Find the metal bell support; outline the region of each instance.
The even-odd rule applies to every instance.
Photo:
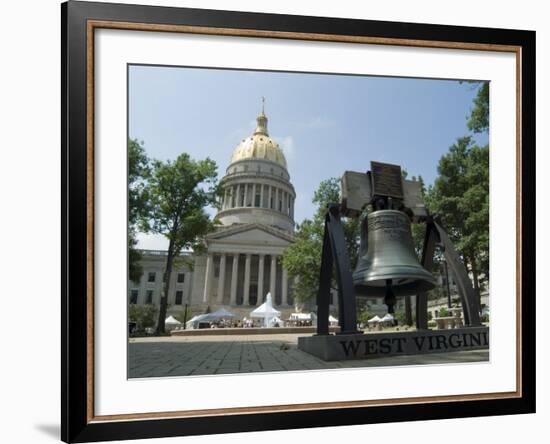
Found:
[[[343,334],[361,333],[356,327],[356,305],[354,284],[342,226],[340,221],[341,209],[340,205],[330,204],[325,217],[325,228],[322,252],[319,289],[317,297],[318,314],[317,327],[317,335],[329,335],[329,314],[330,286],[333,267],[334,267],[338,288],[339,322]],[[414,282],[417,286],[416,303],[416,326],[418,330],[428,329],[427,308],[427,290],[422,289],[426,285],[430,286],[431,281],[421,270],[429,274],[433,266],[433,257],[436,243],[441,243],[445,248],[445,257],[455,277],[464,310],[465,324],[469,326],[481,326],[479,314],[480,309],[479,302],[475,296],[467,271],[453,245],[439,221],[429,216],[425,221],[426,229],[420,270],[416,269],[417,279],[408,283]],[[360,288],[377,287],[376,285],[364,285],[370,282],[380,282],[384,275],[379,274],[377,279],[370,279],[376,270],[383,270],[377,260],[383,258],[386,264],[393,255],[387,245],[382,249],[383,253],[374,253],[378,250],[377,243],[381,246],[391,241],[391,234],[387,240],[384,235],[379,239],[374,228],[370,239],[371,232],[362,233],[361,253],[359,265],[356,271],[356,278],[361,277]],[[399,285],[395,286],[392,277],[392,283],[385,281],[384,296],[392,298],[392,294],[386,294],[387,289],[399,288]],[[408,255],[408,250],[412,248],[412,237],[410,237],[411,246],[404,253],[404,249],[398,250],[402,257]],[[377,249],[371,249],[372,261],[369,257],[368,247],[369,243],[374,243]],[[401,295],[410,292],[406,285],[399,290]],[[398,279],[412,279],[410,275]],[[408,223],[408,232],[410,236],[410,227]],[[401,232],[406,230],[402,227]],[[368,218],[366,222],[368,229]]]

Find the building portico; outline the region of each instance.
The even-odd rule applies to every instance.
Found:
[[[289,233],[257,224],[248,224],[227,229],[222,228],[208,237],[208,252],[206,256],[206,267],[203,302],[214,301],[218,305],[243,306],[252,307],[262,304],[268,291],[272,294],[273,300],[276,305],[287,306],[291,303],[287,270],[282,267],[281,260],[284,249],[293,241],[292,237]],[[257,245],[260,239],[262,244]]]

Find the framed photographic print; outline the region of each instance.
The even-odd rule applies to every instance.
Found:
[[[62,252],[62,440],[79,442],[525,413],[535,412],[535,32],[525,31],[69,1],[62,5]]]

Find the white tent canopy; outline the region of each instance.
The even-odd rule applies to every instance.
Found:
[[[208,319],[215,320],[223,318],[232,318],[236,316],[231,312],[223,308],[220,308],[220,309],[214,312],[206,314],[208,315]]]
[[[169,316],[169,317],[165,319],[165,324],[174,325],[179,325],[182,323],[176,319],[172,316]]]
[[[268,327],[273,324],[273,320],[281,315],[281,312],[273,308],[271,292],[266,295],[266,301],[250,313],[250,317],[257,318],[264,318],[264,327]]]
[[[329,315],[329,323],[338,323],[338,319],[331,315]]]
[[[394,321],[394,316],[389,313],[388,313],[378,322],[390,322]]]
[[[186,328],[190,329],[196,328],[199,322],[203,321],[207,314],[201,314],[195,316],[188,321],[187,320],[186,327]]]
[[[195,328],[201,322],[211,322],[216,321],[223,318],[232,318],[236,316],[229,311],[223,308],[222,308],[214,312],[202,314],[195,316],[189,320],[186,324],[186,328]]]
[[[377,315],[376,315],[367,321],[369,323],[377,323],[381,321],[381,318]]]

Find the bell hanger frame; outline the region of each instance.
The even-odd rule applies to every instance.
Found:
[[[317,317],[317,335],[329,335],[329,312],[332,272],[334,267],[338,290],[339,323],[341,334],[361,334],[357,327],[357,309],[350,260],[346,245],[341,219],[343,213],[341,204],[329,204],[326,210],[317,303],[318,310]],[[452,242],[443,227],[440,218],[436,215],[428,215],[424,220],[417,223],[426,223],[426,232],[423,245],[421,264],[428,272],[433,270],[435,249],[437,244],[442,244],[444,256],[454,276],[463,309],[465,326],[481,326],[480,313],[480,303],[476,296],[466,268]],[[419,292],[416,296],[416,330],[428,330],[428,292]]]

